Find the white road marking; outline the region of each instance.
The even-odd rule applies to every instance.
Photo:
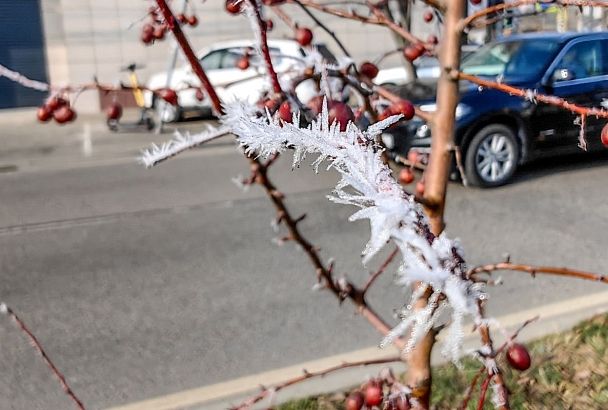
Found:
[[[344,362],[371,359],[377,359],[394,355],[395,349],[388,349],[382,350],[377,347],[371,347],[342,354],[243,377],[224,382],[197,388],[112,408],[106,410],[174,410],[197,405],[201,406],[205,404],[255,391],[262,385],[269,386],[302,374],[302,370],[315,371],[327,368]],[[529,327],[536,328],[536,332],[528,332],[528,338],[563,330],[583,319],[590,316],[608,311],[608,292],[602,292],[541,306],[534,308],[509,314],[496,318],[501,325],[503,329],[514,328],[526,320],[538,315],[541,319]],[[473,334],[467,338],[469,343],[476,341],[477,335]],[[433,362],[440,363],[442,359],[436,358]],[[521,335],[526,336],[527,329]],[[569,320],[564,319],[569,316]]]

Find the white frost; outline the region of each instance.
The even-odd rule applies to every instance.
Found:
[[[374,143],[374,139],[385,128],[399,120],[398,116],[391,117],[363,131],[350,122],[342,133],[337,124],[330,124],[326,104],[317,119],[306,128],[299,128],[299,113],[294,114],[293,123],[282,123],[268,115],[259,117],[249,106],[236,102],[225,107],[226,114],[221,121],[236,135],[239,142],[248,154],[265,157],[292,149],[294,166],[298,166],[308,153],[318,155],[312,164],[316,171],[322,163],[327,163],[327,168],[333,168],[340,174],[341,178],[329,199],[337,203],[352,205],[360,209],[348,218],[352,221],[363,219],[369,219],[371,231],[370,238],[362,253],[363,263],[367,262],[391,240],[397,244],[402,255],[402,260],[398,275],[398,283],[409,284],[414,281],[421,281],[429,285],[433,291],[428,308],[418,311],[408,310],[402,320],[384,340],[383,345],[409,332],[410,336],[406,350],[411,349],[418,340],[434,326],[438,324],[441,312],[451,308],[452,318],[443,352],[456,361],[462,348],[464,318],[471,315],[476,323],[481,320],[476,305],[477,298],[483,294],[481,288],[465,278],[466,267],[460,244],[443,235],[436,237],[431,234],[427,219],[420,206],[392,177],[391,171],[382,159],[382,148]]]

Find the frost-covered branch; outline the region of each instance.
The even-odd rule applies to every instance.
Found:
[[[49,91],[50,87],[47,83],[42,82],[30,79],[27,77],[0,64],[0,77],[4,77],[25,87],[44,92]]]
[[[182,152],[200,145],[226,135],[231,131],[226,127],[213,127],[209,126],[205,131],[195,134],[186,133],[185,135],[176,130],[173,139],[164,143],[159,146],[154,144],[149,148],[143,151],[138,160],[148,168],[156,165],[161,162],[166,160]]]
[[[437,323],[442,312],[448,308],[452,308],[452,323],[444,352],[456,361],[460,353],[463,317],[470,316],[476,324],[482,324],[482,317],[478,314],[477,301],[483,294],[481,286],[466,279],[466,267],[459,244],[443,234],[439,236],[431,234],[428,222],[422,209],[415,201],[391,176],[391,171],[382,159],[382,149],[374,142],[377,135],[390,125],[399,120],[400,116],[390,117],[371,126],[363,132],[350,122],[345,131],[341,132],[338,123],[330,124],[326,103],[318,118],[305,129],[293,124],[300,124],[299,113],[294,114],[292,124],[280,122],[269,115],[261,118],[249,107],[240,103],[235,103],[225,107],[225,115],[221,121],[230,128],[248,154],[265,157],[288,150],[293,150],[293,165],[298,166],[308,153],[317,155],[312,165],[317,171],[324,162],[340,174],[341,178],[329,199],[336,203],[352,205],[360,209],[349,220],[369,219],[371,228],[370,239],[362,253],[365,264],[392,239],[401,251],[402,260],[398,275],[398,282],[406,286],[418,281],[425,283],[432,291],[431,301],[428,308],[415,312],[404,312],[403,321],[385,339],[382,344],[387,344],[409,331],[410,337],[406,347],[408,351]]]

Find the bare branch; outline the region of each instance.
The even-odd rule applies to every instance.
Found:
[[[35,350],[39,353],[47,366],[59,381],[62,388],[74,403],[79,410],[84,410],[85,408],[81,400],[76,395],[67,382],[65,377],[54,364],[36,337],[20,318],[15,314],[13,310],[4,303],[0,303],[0,313],[6,314],[13,320],[30,341]]]
[[[538,273],[572,277],[594,281],[605,283],[608,283],[608,276],[589,272],[583,271],[560,267],[543,266],[539,266],[520,264],[515,264],[508,262],[502,262],[502,263],[483,265],[470,269],[467,273],[467,277],[484,272],[488,273],[493,271],[500,270],[519,271],[526,272],[534,276]]]

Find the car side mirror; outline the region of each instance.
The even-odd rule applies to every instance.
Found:
[[[557,82],[571,80],[575,79],[575,77],[574,73],[570,70],[566,68],[559,68],[554,71],[552,78],[553,82]]]

